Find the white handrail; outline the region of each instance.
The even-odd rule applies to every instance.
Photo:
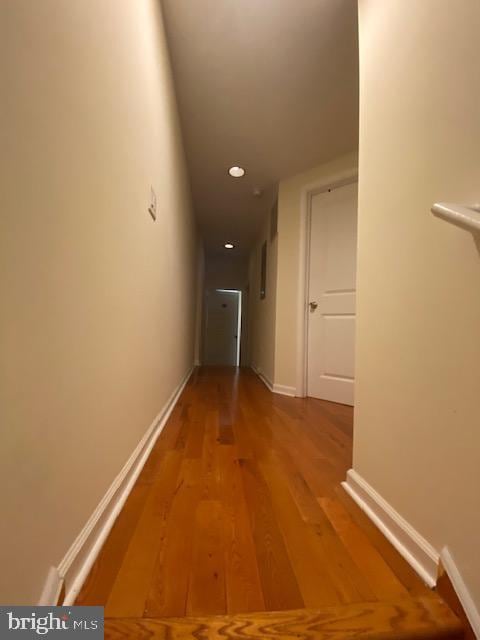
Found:
[[[468,205],[464,205],[449,203],[436,203],[431,207],[431,212],[436,216],[464,229],[480,232],[480,204]]]

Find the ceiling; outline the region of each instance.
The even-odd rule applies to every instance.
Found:
[[[358,57],[356,0],[163,0],[166,27],[173,67],[196,213],[201,226],[207,251],[221,251],[226,240],[235,243],[238,254],[248,251],[266,211],[270,211],[278,181],[357,147],[358,133]],[[233,179],[226,172],[233,164],[247,169],[244,178]],[[260,198],[252,195],[255,186],[263,190]]]

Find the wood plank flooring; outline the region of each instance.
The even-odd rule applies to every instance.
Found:
[[[105,626],[106,637],[110,640],[123,640],[130,637],[139,640],[247,640],[387,640],[462,640],[463,632],[456,619],[440,599],[429,596],[414,599],[404,599],[399,603],[372,602],[332,607],[314,611],[306,609],[283,612],[190,618],[138,619],[107,619]]]
[[[176,637],[151,620],[168,618],[198,620],[205,617],[294,610],[326,610],[356,603],[403,602],[421,602],[433,596],[413,571],[339,486],[352,462],[352,408],[319,400],[288,398],[270,393],[250,369],[200,368],[194,372],[149,458],[105,544],[77,600],[78,605],[104,605],[106,618],[113,618],[108,637],[126,637],[133,619],[145,619],[145,638],[155,629],[156,637]]]

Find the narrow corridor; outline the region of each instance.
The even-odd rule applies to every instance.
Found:
[[[272,394],[250,370],[219,368],[200,368],[195,371],[157,442],[78,599],[77,605],[104,605],[107,618],[161,618],[316,608],[428,596],[429,590],[339,486],[351,464],[352,438],[352,408],[314,399],[294,399]]]
[[[0,630],[46,632],[67,623],[111,640],[480,640],[480,402],[480,153],[479,0],[41,0],[5,0],[0,6],[3,75],[2,210],[0,217],[0,454],[2,529],[0,536]]]

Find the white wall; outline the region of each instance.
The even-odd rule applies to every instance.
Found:
[[[37,602],[49,567],[58,564],[150,424],[192,364],[194,348],[195,296],[195,226],[190,209],[189,190],[159,2],[103,0],[59,1],[4,0],[0,7],[3,123],[0,252],[1,291],[0,466],[2,493],[0,562],[1,572],[0,603],[28,604]],[[154,224],[147,211],[152,184],[158,195],[158,218]]]
[[[357,165],[357,153],[352,152],[280,182],[278,198],[278,245],[276,297],[276,324],[274,349],[275,353],[275,383],[296,389],[299,376],[297,369],[298,335],[298,296],[300,267],[300,243],[302,212],[302,194],[309,185],[328,184],[356,171]]]
[[[447,543],[475,600],[480,604],[480,565],[477,546],[480,538],[479,488],[480,484],[480,243],[471,234],[433,217],[429,210],[434,201],[469,203],[480,201],[480,71],[478,43],[480,28],[480,3],[476,0],[424,0],[412,3],[401,0],[360,0],[360,85],[359,234],[356,409],[354,437],[354,468],[438,551]]]

